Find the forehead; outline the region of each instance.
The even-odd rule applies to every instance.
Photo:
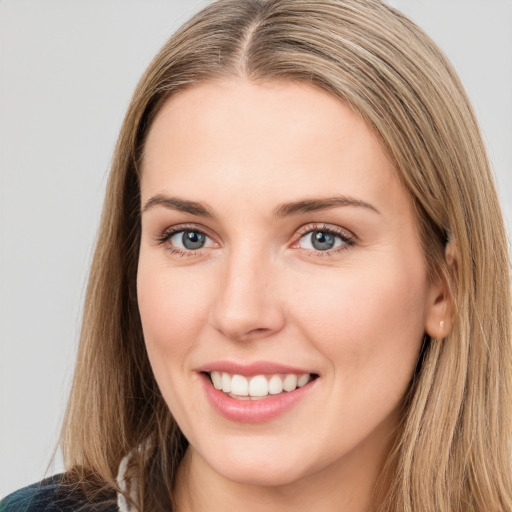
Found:
[[[253,191],[253,197],[260,195],[280,201],[294,199],[286,196],[331,195],[335,192],[357,196],[364,192],[366,199],[379,203],[383,190],[388,197],[404,192],[398,182],[393,163],[379,138],[363,119],[346,104],[331,94],[311,85],[293,82],[269,82],[258,84],[243,80],[199,84],[174,95],[164,105],[156,117],[147,138],[143,163],[141,190],[143,198],[156,193],[179,191],[196,200],[204,200],[204,193],[209,191],[211,195],[228,187],[231,193]]]

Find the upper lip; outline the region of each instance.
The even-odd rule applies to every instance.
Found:
[[[241,364],[230,361],[216,361],[203,365],[196,370],[199,372],[208,372],[217,371],[246,376],[251,376],[265,374],[317,374],[308,369],[300,368],[269,361],[256,361],[254,362]]]

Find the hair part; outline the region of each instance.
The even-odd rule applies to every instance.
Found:
[[[402,429],[388,463],[393,479],[374,509],[395,511],[486,512],[512,509],[510,454],[511,396],[511,317],[510,272],[505,229],[482,139],[471,107],[457,75],[438,47],[410,20],[380,0],[217,0],[192,18],[165,44],[139,82],[123,124],[114,155],[87,292],[77,366],[61,439],[66,466],[86,482],[100,482],[117,490],[116,475],[121,458],[133,452],[128,476],[139,476],[136,484],[139,510],[169,510],[177,470],[187,444],[160,393],[146,354],[136,299],[136,279],[140,234],[140,180],[146,136],[164,101],[181,90],[209,80],[244,78],[258,83],[271,80],[301,81],[330,92],[359,113],[381,138],[416,209],[420,238],[430,279],[444,279],[450,286],[455,313],[453,332],[445,340],[425,339],[421,366],[405,399]],[[445,255],[448,243],[456,254],[455,264],[448,265]]]

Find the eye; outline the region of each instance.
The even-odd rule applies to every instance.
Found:
[[[314,249],[320,251],[326,251],[338,247],[342,245],[342,241],[340,237],[328,232],[322,231],[313,231],[301,237],[300,242],[299,242],[303,248],[310,249]]]
[[[330,254],[347,248],[355,245],[354,237],[343,231],[339,227],[323,226],[305,226],[303,233],[294,247],[308,250],[312,252]]]
[[[203,233],[199,231],[195,230],[184,230],[175,233],[168,239],[174,247],[181,249],[190,250],[196,250],[200,249],[204,247],[207,241],[208,237]]]
[[[191,256],[197,254],[203,249],[216,246],[216,244],[211,237],[207,235],[204,231],[193,226],[189,227],[181,225],[182,226],[174,226],[168,229],[157,238],[158,244],[165,245],[172,253],[184,256]]]

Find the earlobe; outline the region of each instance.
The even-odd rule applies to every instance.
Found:
[[[425,325],[425,329],[427,333],[431,338],[442,339],[450,334],[452,326],[452,304],[447,285],[446,286],[444,278],[439,278],[444,282],[432,285],[429,301]]]
[[[432,338],[441,339],[447,337],[451,332],[453,325],[453,315],[454,311],[452,295],[453,291],[447,280],[447,276],[451,274],[456,264],[456,249],[453,240],[447,243],[445,250],[445,263],[447,272],[440,274],[435,282],[431,283],[430,291],[428,299],[425,327],[426,333]]]

